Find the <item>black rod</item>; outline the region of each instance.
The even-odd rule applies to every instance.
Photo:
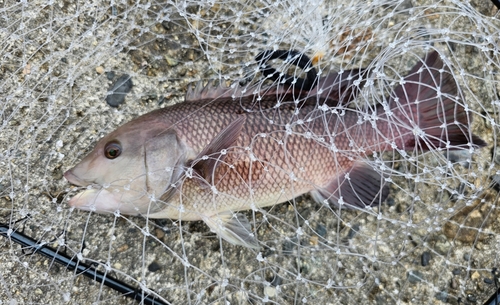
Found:
[[[24,250],[33,251],[33,254],[38,253],[43,255],[62,265],[67,269],[72,271],[75,270],[77,275],[83,275],[93,280],[101,283],[119,292],[127,297],[132,298],[146,305],[168,305],[160,300],[154,298],[153,296],[147,295],[139,288],[135,288],[106,274],[96,270],[89,265],[82,263],[75,257],[71,258],[50,247],[43,243],[39,243],[35,240],[19,232],[10,229],[7,225],[0,223],[0,235],[1,235],[25,247]]]
[[[485,305],[496,305],[500,304],[500,291],[496,291],[484,304]]]
[[[500,10],[500,1],[498,0],[492,0],[493,4]]]

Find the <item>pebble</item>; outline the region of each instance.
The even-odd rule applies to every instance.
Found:
[[[121,246],[117,249],[118,251],[119,252],[124,252],[129,249],[129,246],[126,244],[125,244]]]
[[[165,101],[166,100],[164,96],[163,95],[159,95],[161,96],[158,98],[158,104],[159,106],[163,104]]]
[[[476,280],[480,278],[480,275],[478,271],[476,271],[471,274],[471,278],[472,280]]]
[[[299,240],[295,237],[296,238],[292,238],[289,240],[285,240],[285,242],[283,244],[282,252],[284,255],[288,255],[292,254],[295,248],[298,241]]]
[[[271,286],[266,286],[264,289],[264,291],[265,295],[266,295],[271,298],[274,298],[276,295],[276,288]]]
[[[96,66],[96,71],[97,73],[102,75],[105,72],[103,67],[102,66],[98,66],[97,68]]]
[[[408,277],[407,277],[409,282],[412,283],[416,283],[421,282],[424,278],[424,276],[420,271],[416,270],[412,270],[407,273]]]
[[[436,299],[443,302],[447,302],[448,298],[448,293],[444,291],[440,291],[442,292],[438,292],[435,296]]]
[[[463,272],[462,271],[460,268],[456,268],[452,270],[452,274],[455,275],[459,275]]]
[[[327,231],[326,227],[320,224],[317,224],[315,230],[316,232],[319,236],[324,238],[326,235]]]
[[[447,239],[445,235],[439,235],[435,244],[434,248],[438,253],[442,255],[446,255],[448,252],[451,246],[450,242]]]
[[[165,234],[165,232],[161,229],[157,228],[156,230],[155,228],[155,234],[158,239],[160,239],[164,238]]]
[[[109,90],[106,99],[105,99],[108,104],[113,107],[117,107],[124,102],[125,96],[131,89],[133,85],[132,81],[129,75],[125,74],[116,80]]]
[[[113,80],[114,76],[115,78],[115,73],[114,71],[110,71],[106,73],[106,76],[108,80]]]
[[[390,197],[389,196],[386,200],[386,204],[390,207],[394,206],[395,205],[395,201],[394,198]]]
[[[148,266],[148,270],[151,272],[155,272],[161,269],[161,265],[159,264],[155,261],[154,261]]]
[[[431,259],[431,255],[430,252],[426,251],[422,253],[421,260],[421,264],[422,266],[426,266],[429,265],[430,259]]]
[[[461,165],[466,168],[470,168],[470,164],[468,160],[470,160],[471,156],[471,152],[464,150],[458,150],[456,151],[450,151],[444,154],[448,159],[451,163],[457,163]]]
[[[168,65],[172,67],[178,65],[179,62],[174,58],[167,55],[164,56],[166,61]]]
[[[463,259],[466,261],[469,261],[471,257],[471,254],[470,253],[466,253],[463,255]]]
[[[312,236],[309,240],[310,245],[315,246],[319,245],[318,244],[318,240],[319,240],[318,236]]]
[[[282,284],[282,278],[280,276],[276,275],[275,276],[272,282],[271,281],[271,286],[275,286],[274,287],[278,286]]]
[[[468,294],[467,296],[467,300],[470,302],[474,303],[477,302],[477,297],[473,294]]]
[[[495,282],[491,279],[489,278],[485,278],[483,279],[484,283],[489,284],[490,284],[490,285],[494,283]]]
[[[357,233],[358,232],[360,231],[360,226],[357,224],[353,224],[348,233],[347,238],[350,239],[354,238],[354,237]]]

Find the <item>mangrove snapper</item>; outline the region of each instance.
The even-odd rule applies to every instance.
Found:
[[[346,71],[342,74],[331,73],[319,79],[316,87],[307,91],[281,85],[258,87],[246,91],[241,87],[229,88],[212,84],[188,89],[185,102],[150,112],[127,123],[99,140],[92,152],[63,176],[71,183],[80,186],[91,186],[71,199],[68,204],[79,209],[100,212],[119,212],[123,214],[187,220],[202,220],[214,231],[229,242],[255,248],[259,247],[246,217],[236,211],[275,205],[309,192],[317,202],[339,207],[357,208],[378,205],[388,197],[388,187],[382,174],[374,170],[362,156],[371,156],[375,152],[444,149],[467,149],[484,146],[485,142],[470,132],[470,114],[459,104],[461,96],[455,80],[442,62],[437,52],[432,52],[416,64],[386,101],[368,114],[344,105],[356,96],[353,83],[365,74],[365,70]]]

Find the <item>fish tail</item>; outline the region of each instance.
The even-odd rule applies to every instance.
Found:
[[[466,111],[464,107],[466,103],[452,74],[443,63],[438,52],[435,51],[427,55],[425,59],[416,64],[402,82],[394,91],[389,103],[396,123],[397,132],[391,131],[396,135],[395,142],[398,148],[405,150],[412,150],[416,148],[423,150],[429,150],[439,148],[457,149],[473,147],[481,147],[486,145],[485,141],[472,133],[470,127],[472,119],[471,112]]]

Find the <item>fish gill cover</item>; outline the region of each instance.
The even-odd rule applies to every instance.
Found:
[[[0,9],[0,234],[0,304],[134,304],[138,302],[90,278],[107,277],[136,288],[135,299],[175,304],[445,304],[483,303],[496,289],[500,247],[499,200],[500,170],[499,133],[500,89],[499,60],[500,22],[497,8],[489,1],[288,1],[37,1],[4,1]],[[335,183],[321,184],[309,195],[298,188],[324,168],[302,167],[302,163],[316,157],[310,147],[288,145],[253,156],[260,167],[249,168],[247,177],[262,176],[266,164],[282,171],[289,178],[276,182],[292,194],[282,204],[259,206],[251,183],[248,187],[249,200],[212,222],[130,216],[118,211],[101,214],[72,207],[67,202],[89,188],[125,195],[129,185],[83,183],[62,176],[93,150],[100,138],[142,114],[186,101],[192,111],[177,121],[207,124],[207,105],[215,105],[222,94],[228,106],[209,111],[222,115],[235,107],[248,118],[217,125],[225,136],[247,127],[249,114],[265,116],[268,131],[255,134],[253,140],[274,136],[277,141],[292,137],[331,151],[325,164],[336,158],[357,162],[360,167],[330,174]],[[230,198],[230,194],[217,194],[209,169],[230,164],[221,151],[234,151],[236,145],[222,145],[224,137],[210,139],[198,128],[199,145],[212,145],[174,169],[181,169],[179,183],[198,178],[215,196],[199,204],[216,206],[216,196]],[[219,225],[229,220],[249,229],[254,243],[247,247],[227,242]],[[348,183],[354,193],[344,193],[372,206],[339,209],[339,184]],[[296,129],[301,117],[322,123],[324,128]],[[309,80],[313,68],[318,78],[311,90],[299,89],[300,80]],[[119,180],[131,171],[132,162],[108,174]],[[337,82],[320,81],[334,75],[350,84],[343,89]],[[341,88],[338,98],[327,98],[323,89]],[[279,153],[286,154],[287,166],[272,162]],[[272,54],[287,54],[263,64],[263,54]],[[238,148],[251,159],[252,144]],[[186,195],[178,188],[163,199]],[[151,204],[168,206],[161,199],[150,196]],[[203,106],[196,108],[195,98],[206,97]],[[114,157],[117,145],[106,151]],[[302,54],[308,65],[294,58]]]

